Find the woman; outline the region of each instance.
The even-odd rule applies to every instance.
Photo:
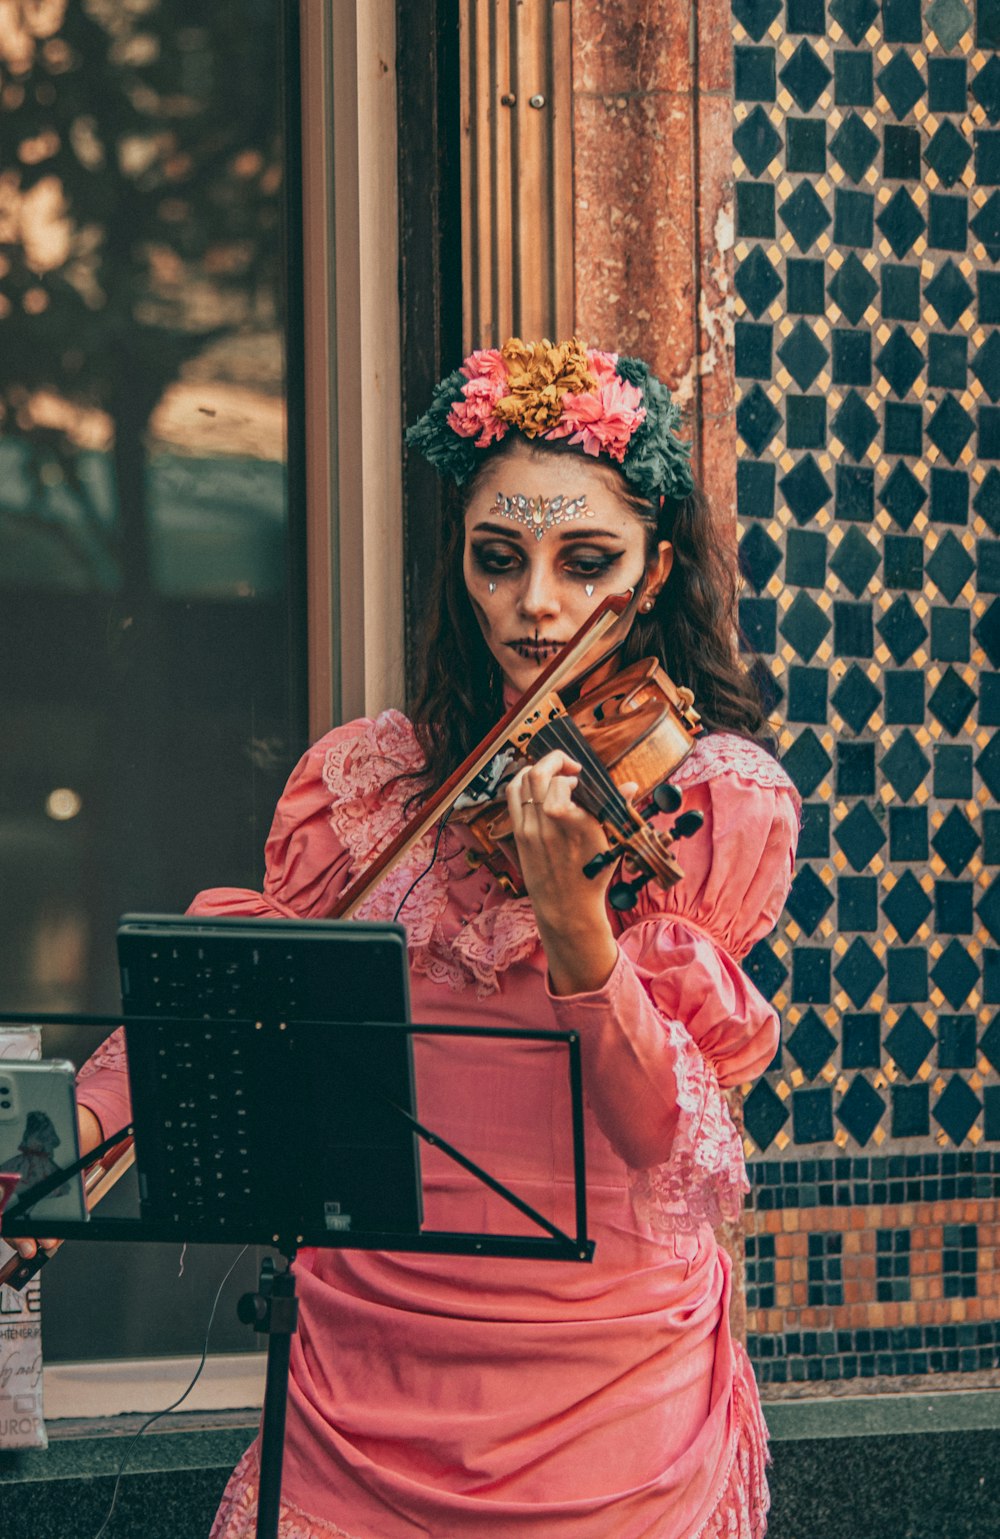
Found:
[[[611,1539],[701,1539],[762,1534],[765,1525],[764,1430],[751,1369],[729,1332],[730,1267],[711,1226],[738,1211],[745,1184],[741,1150],[719,1088],[746,1082],[765,1068],[777,1045],[777,1019],[737,964],[780,914],[791,876],[798,803],[788,778],[764,746],[765,722],[735,650],[733,561],[694,486],[669,394],[638,359],[514,339],[501,349],[476,352],[441,385],[410,441],[464,488],[463,513],[446,532],[426,651],[426,679],[410,720],[395,711],[335,729],[307,753],[291,777],[270,833],[263,895],[219,888],[199,895],[194,913],[319,917],[476,743],[609,593],[634,595],[608,639],[607,672],[636,657],[658,654],[676,683],[692,688],[707,731],[673,779],[705,823],[683,846],[684,881],[667,891],[647,884],[634,911],[618,916],[605,903],[612,870],[588,881],[581,868],[606,845],[598,823],[571,798],[580,766],[560,751],[514,773],[505,790],[528,897],[513,899],[465,858],[469,835],[449,821],[436,848],[432,834],[363,903],[359,918],[402,918],[409,932],[414,1020],[579,1031],[583,1056],[592,1265],[307,1249],[295,1261],[302,1315],[294,1344],[283,1486],[285,1539]],[[542,1208],[566,1205],[560,1061],[527,1048],[489,1057],[465,1039],[419,1038],[415,1047],[420,1115]],[[432,1152],[424,1159],[426,1218],[433,1227],[512,1229],[512,1215]],[[122,1054],[113,1041],[84,1070],[79,1091],[90,1131],[125,1120]],[[253,1447],[232,1476],[212,1533],[216,1539],[242,1539],[253,1532],[258,1465]]]

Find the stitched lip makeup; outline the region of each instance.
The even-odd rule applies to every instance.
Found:
[[[545,641],[533,638],[519,638],[505,644],[525,660],[537,663],[549,661],[554,654],[560,650],[565,643],[560,640]]]

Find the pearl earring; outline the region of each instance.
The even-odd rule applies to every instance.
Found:
[[[654,599],[648,599],[641,604],[641,612],[645,614],[651,613],[654,603]]]
[[[495,594],[497,586],[496,582],[491,581],[488,585],[488,590],[491,595]]]
[[[585,585],[585,592],[588,597],[592,597],[594,593],[595,589],[595,585],[591,583]]]

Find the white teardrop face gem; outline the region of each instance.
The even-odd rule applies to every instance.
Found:
[[[488,585],[488,590],[491,595],[495,594],[497,586],[496,582],[491,581]]]
[[[592,597],[594,593],[595,589],[595,585],[591,583],[585,585],[585,592],[588,597]]]

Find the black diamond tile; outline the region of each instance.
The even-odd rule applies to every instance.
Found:
[[[920,139],[919,130],[903,126],[888,124],[884,129],[883,175],[889,179],[918,181],[921,175],[920,158]]]
[[[924,356],[902,326],[897,326],[876,359],[877,365],[898,397],[908,395],[924,366]]]
[[[738,181],[736,185],[735,220],[736,234],[747,238],[773,238],[775,234],[775,189],[772,183]]]
[[[834,194],[834,241],[839,245],[870,248],[873,242],[874,194],[837,188]]]
[[[829,352],[806,321],[800,319],[778,349],[778,356],[801,390],[807,390],[829,359]]]
[[[878,1069],[881,1065],[880,1022],[877,1013],[865,1013],[845,1012],[842,1020],[843,1040],[841,1061],[844,1069],[873,1067]]]
[[[1000,332],[993,331],[985,344],[973,359],[972,370],[993,402],[1000,400]]]
[[[868,386],[871,382],[871,333],[868,329],[854,330],[838,327],[832,331],[832,380],[836,384]]]
[[[954,938],[949,944],[931,970],[931,980],[941,991],[953,1009],[959,1009],[968,999],[971,992],[980,981],[979,969],[969,955],[964,945]]]
[[[957,736],[962,729],[976,699],[975,694],[950,664],[928,701],[928,709],[951,736]]]
[[[751,176],[760,177],[782,147],[782,141],[763,107],[757,104],[734,132],[733,143]]]
[[[927,808],[895,806],[889,808],[890,840],[890,859],[895,862],[917,861],[925,864],[929,856],[927,833]]]
[[[878,0],[831,0],[829,7],[829,14],[842,28],[852,43],[857,46],[861,43],[879,13]]]
[[[907,188],[901,186],[896,189],[889,201],[880,212],[875,222],[887,240],[895,256],[900,260],[908,253],[920,235],[925,231],[926,223]]]
[[[950,119],[946,119],[940,125],[926,147],[924,157],[945,187],[951,187],[959,180],[972,154],[972,149],[967,139]]]
[[[887,724],[898,725],[923,725],[925,716],[924,695],[924,679],[921,672],[906,669],[900,670],[887,669],[884,676],[886,705],[885,718]]]
[[[900,266],[886,262],[881,265],[881,306],[883,318],[918,321],[921,313],[920,304],[919,269],[915,266]]]
[[[756,319],[769,308],[782,289],[782,280],[759,244],[753,248],[749,255],[736,269],[734,280],[736,291],[743,300],[752,316]]]
[[[782,557],[781,549],[770,537],[760,523],[755,522],[750,526],[739,545],[739,567],[757,592],[761,593],[781,563]]]
[[[833,894],[811,866],[803,865],[795,876],[786,904],[787,911],[807,936],[812,934],[833,903]]]
[[[934,749],[934,795],[940,798],[949,798],[967,800],[972,797],[972,748],[964,745],[937,745]]]
[[[878,428],[878,417],[854,389],[850,389],[831,421],[831,429],[854,460],[861,460],[875,436]]]
[[[923,585],[923,542],[920,538],[887,534],[883,543],[884,569],[884,581],[887,588],[920,591]]]
[[[847,256],[829,284],[828,292],[851,325],[858,325],[877,291],[877,283],[854,252],[850,252]]]
[[[833,605],[834,617],[834,653],[842,658],[853,657],[871,658],[873,654],[872,607],[871,603],[852,603],[845,600],[835,600]]]
[[[978,240],[985,246],[988,257],[993,262],[1000,261],[1000,191],[994,191],[986,202],[969,222],[969,227]]]
[[[780,0],[733,0],[732,12],[736,20],[740,22],[755,43],[760,41],[781,9]]]
[[[885,969],[868,944],[861,936],[857,936],[843,957],[833,969],[835,977],[841,988],[845,990],[856,1009],[863,1008],[884,977]]]
[[[772,1001],[788,977],[788,969],[775,954],[766,940],[762,940],[755,945],[742,963],[743,969],[751,979],[763,997],[769,1001]]]
[[[957,1069],[963,1068],[974,1069],[976,1065],[976,1022],[973,1014],[955,1015],[941,1014],[938,1023],[939,1040],[938,1051],[938,1067]]]
[[[949,603],[954,603],[974,570],[974,561],[950,529],[943,537],[927,563],[927,573]]]
[[[903,943],[908,943],[918,931],[931,912],[932,904],[911,871],[906,870],[882,902],[882,909],[898,933]]]
[[[825,172],[827,151],[826,138],[826,119],[788,118],[785,125],[787,138],[786,151],[786,169],[790,172],[798,172],[816,175]]]
[[[830,560],[830,567],[845,585],[855,598],[860,598],[878,567],[880,559],[878,551],[869,539],[855,526],[847,531]]]
[[[799,591],[780,623],[779,630],[805,662],[809,662],[820,645],[829,633],[831,626],[830,619],[808,593]]]
[[[991,665],[995,669],[1000,668],[1000,600],[994,600],[974,627],[972,633],[976,640],[986,653]],[[1000,780],[997,781],[997,789],[991,788],[995,797],[1000,791]]]
[[[975,429],[975,424],[971,416],[959,403],[954,395],[949,394],[944,396],[930,416],[927,426],[927,435],[953,466]]]
[[[848,815],[834,828],[834,839],[846,856],[853,869],[857,872],[863,871],[872,859],[886,843],[886,834],[864,802],[858,801]]]
[[[898,525],[904,530],[908,529],[917,513],[926,501],[927,493],[911,470],[900,461],[895,464],[893,470],[887,478],[879,494],[879,500],[887,509]]]
[[[1000,787],[1000,735],[994,734],[987,746],[976,760],[976,769],[984,783],[995,799],[1000,799],[997,794]]]
[[[784,768],[803,797],[809,797],[832,770],[832,762],[811,728],[806,728],[799,736],[784,755],[782,761]]]
[[[851,180],[858,184],[875,159],[879,148],[878,138],[856,113],[850,112],[830,142],[830,151]]]
[[[794,469],[781,478],[779,486],[786,503],[799,523],[806,524],[829,501],[832,493],[813,456],[809,453],[797,462]]]
[[[897,120],[907,117],[925,92],[926,87],[923,78],[906,52],[901,50],[895,54],[890,62],[877,76],[877,82]]]
[[[832,1057],[838,1041],[811,1006],[806,1012],[787,1040],[786,1046],[808,1080],[814,1079]]]
[[[831,702],[845,722],[856,732],[862,731],[881,699],[878,689],[856,663],[852,663],[831,697]]]
[[[909,1078],[913,1078],[928,1057],[934,1044],[934,1036],[911,1007],[907,1007],[885,1038],[885,1046],[899,1069]]]
[[[891,748],[882,756],[881,765],[883,774],[903,801],[908,801],[930,771],[930,762],[909,728],[904,728]]]
[[[776,649],[776,623],[777,607],[774,598],[751,598],[741,597],[739,601],[739,621],[740,633],[747,649],[761,653],[773,653]]]
[[[810,182],[801,181],[791,196],[780,207],[779,216],[789,230],[800,250],[805,253],[831,222],[831,216]]]
[[[780,425],[780,415],[759,384],[755,384],[744,396],[736,410],[737,431],[753,454],[759,456],[771,441]]]
[[[922,450],[922,408],[919,403],[903,403],[895,401],[887,401],[884,410],[884,424],[883,445],[886,453],[920,457]]]
[[[995,533],[1000,534],[1000,472],[993,466],[987,473],[973,501],[974,510],[981,515]]]
[[[875,796],[875,744],[871,742],[839,742],[836,746],[836,793],[841,797],[854,795]]]
[[[832,73],[809,42],[804,38],[779,74],[779,79],[792,96],[797,106],[804,112],[810,112],[832,79]]]
[[[789,1111],[767,1080],[761,1078],[748,1095],[744,1101],[743,1113],[745,1129],[761,1150],[767,1149],[790,1116]]]
[[[935,660],[952,662],[969,660],[970,650],[970,613],[966,610],[954,610],[935,606],[931,613],[931,657]],[[958,750],[943,749],[937,752],[953,753]],[[956,792],[942,794],[961,794]]]
[[[955,1145],[960,1145],[968,1135],[982,1108],[981,1103],[961,1075],[955,1074],[933,1108],[932,1115]]]
[[[887,998],[890,1004],[926,1000],[928,992],[927,967],[927,952],[923,946],[890,950],[887,954]]]
[[[786,411],[786,444],[789,449],[820,449],[826,447],[826,399],[824,395],[798,395],[788,394],[785,399]]]
[[[973,915],[972,902],[974,889],[971,881],[949,881],[941,879],[934,883],[935,906],[935,928],[938,935],[967,936],[973,933]],[[948,960],[946,952],[942,959],[943,963]]]
[[[800,945],[792,954],[792,982],[791,995],[793,1003],[817,1003],[828,1004],[830,1000],[830,972],[831,952],[825,948]]]
[[[864,1147],[872,1136],[886,1108],[886,1103],[862,1074],[857,1074],[836,1110],[837,1118],[856,1143]]]
[[[976,912],[994,940],[1000,942],[1000,877],[995,877],[976,906]]]
[[[837,878],[838,896],[838,927],[843,931],[858,931],[875,932],[878,927],[877,904],[877,880],[871,877],[842,875]]]
[[[994,1068],[1000,1072],[1000,1015],[996,1015],[980,1041],[980,1049]]]
[[[971,87],[972,94],[985,110],[990,123],[994,123],[1000,120],[1000,58],[995,52],[988,60],[984,67],[976,76]]]
[[[945,863],[952,876],[959,877],[980,843],[979,837],[963,812],[957,807],[952,807],[931,841],[932,847]]]
[[[950,257],[925,289],[925,296],[934,307],[943,325],[951,330],[973,300],[973,290]]]

